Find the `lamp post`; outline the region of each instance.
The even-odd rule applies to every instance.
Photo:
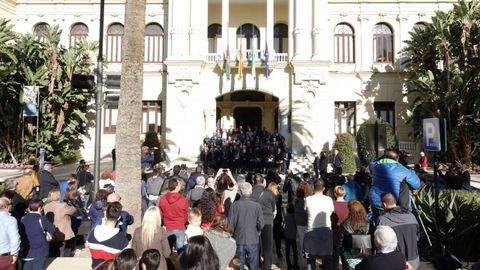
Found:
[[[104,24],[104,14],[105,0],[100,0],[99,38],[99,48],[97,60],[97,69],[96,74],[97,78],[96,97],[96,118],[95,141],[94,164],[94,187],[95,193],[98,189],[98,183],[100,175],[101,136],[102,105],[103,101],[103,46]]]

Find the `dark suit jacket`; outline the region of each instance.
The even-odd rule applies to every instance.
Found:
[[[44,170],[40,172],[40,189],[39,194],[40,198],[44,198],[48,197],[48,193],[53,189],[60,186],[58,182],[53,175],[48,171]]]

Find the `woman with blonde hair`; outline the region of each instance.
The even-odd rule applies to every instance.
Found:
[[[150,206],[145,212],[143,217],[142,226],[138,227],[134,232],[132,240],[132,248],[141,256],[145,250],[152,249],[157,249],[160,253],[161,256],[159,270],[167,270],[167,265],[166,258],[170,258],[171,251],[165,229],[161,225],[161,219],[160,212],[159,208],[155,206]]]
[[[60,202],[60,188],[55,188],[48,193],[47,203],[44,207],[45,216],[55,225],[56,231],[53,239],[50,244],[50,252],[49,257],[63,257],[65,250],[65,241],[72,239],[75,236],[71,226],[71,216],[74,216],[78,210],[73,206],[71,206],[64,202]]]

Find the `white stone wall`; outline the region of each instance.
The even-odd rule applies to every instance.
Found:
[[[327,2],[318,0],[274,0],[273,23],[286,23],[289,27],[289,63],[273,63],[273,46],[269,46],[271,72],[268,81],[264,75],[264,69],[257,69],[257,82],[246,70],[244,80],[226,80],[222,70],[223,63],[206,63],[208,41],[206,36],[208,25],[228,21],[228,42],[231,53],[236,50],[236,29],[245,22],[255,24],[260,30],[260,51],[264,50],[268,34],[267,1],[250,1],[230,0],[229,20],[222,19],[222,3],[229,2],[224,0],[147,0],[146,22],[158,22],[165,30],[164,54],[166,59],[164,64],[145,64],[145,74],[143,94],[143,100],[162,100],[162,139],[166,146],[170,161],[181,160],[195,161],[202,139],[214,132],[216,123],[216,97],[234,90],[256,90],[270,93],[279,98],[279,129],[295,152],[314,151],[332,147],[334,140],[334,102],[339,101],[356,101],[357,129],[363,121],[373,116],[373,102],[384,101],[395,101],[396,132],[400,140],[408,141],[411,130],[405,123],[408,112],[407,100],[403,98],[402,69],[399,53],[404,46],[402,41],[409,38],[409,32],[415,23],[428,22],[436,10],[449,10],[455,1],[362,1],[331,0]],[[15,14],[16,30],[20,32],[31,32],[36,23],[45,22],[51,25],[59,24],[63,30],[61,43],[68,45],[70,26],[76,22],[84,22],[90,29],[89,39],[98,40],[99,0],[19,0],[16,5]],[[333,64],[333,30],[338,23],[348,23],[355,31],[355,64]],[[395,61],[393,65],[373,63],[373,27],[380,22],[388,24],[394,32]],[[108,0],[105,12],[105,27],[114,22],[124,23],[124,0]],[[102,155],[108,154],[114,145],[114,135],[105,134],[102,139]],[[93,141],[86,140],[83,154],[86,159],[93,159]],[[105,74],[119,74],[121,68],[120,64],[110,64]],[[291,114],[291,125],[289,130],[288,115]],[[0,12],[5,12],[5,8],[0,5]],[[225,125],[234,122],[227,119]],[[92,139],[95,130],[91,130]]]

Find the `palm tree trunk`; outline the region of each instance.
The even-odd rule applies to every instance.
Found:
[[[135,224],[129,227],[131,231],[139,225],[141,210],[141,196],[140,189],[141,185],[140,158],[140,149],[141,145],[140,138],[141,117],[143,82],[144,42],[146,0],[126,0],[125,17],[125,28],[123,44],[122,63],[121,86],[117,124],[116,128],[117,178],[117,191],[122,198],[121,202],[124,209],[130,212],[135,218]]]

